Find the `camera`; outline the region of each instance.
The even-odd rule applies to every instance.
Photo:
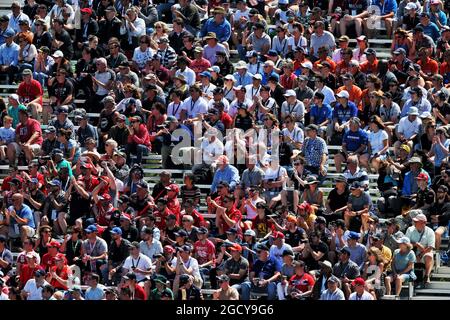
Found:
[[[163,124],[155,126],[159,129],[166,129],[168,127],[167,124]]]

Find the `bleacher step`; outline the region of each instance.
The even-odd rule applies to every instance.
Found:
[[[444,281],[431,281],[428,285],[427,283],[425,289],[437,289],[442,290],[440,289],[446,290],[450,290],[450,282]]]
[[[437,269],[437,273],[440,274],[445,274],[450,275],[450,267],[440,267]]]
[[[449,297],[445,296],[416,296],[411,299],[412,300],[425,301],[442,300],[450,300],[450,295]]]
[[[450,288],[448,289],[416,289],[415,292],[416,295],[433,295],[440,296],[442,295],[450,297]]]

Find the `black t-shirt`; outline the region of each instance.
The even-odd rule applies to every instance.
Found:
[[[100,131],[103,133],[107,133],[111,128],[114,124],[114,117],[115,113],[113,112],[107,115],[105,111],[102,111],[100,115],[100,120],[98,126],[100,127]]]
[[[416,13],[414,17],[412,18],[411,19],[410,15],[405,15],[403,18],[403,24],[406,25],[405,31],[406,30],[408,31],[413,29],[416,25],[420,23],[420,19],[417,13]]]
[[[69,34],[66,30],[62,30],[62,32],[58,34],[57,32],[55,35],[55,39],[59,41],[63,42],[62,46],[58,48],[63,52],[65,58],[69,60],[71,60],[74,51],[72,43],[72,40]]]
[[[90,213],[91,205],[90,207],[91,201],[91,196],[87,199],[83,198],[78,192],[72,192],[69,205],[70,207],[70,220],[73,221],[81,217],[86,216]]]
[[[310,243],[311,249],[316,252],[320,252],[324,253],[324,254],[320,260],[319,258],[319,261],[323,261],[327,259],[327,255],[329,250],[328,246],[322,241],[321,241],[317,244]],[[308,266],[309,270],[316,270],[320,269],[320,267],[317,261],[310,255],[305,261],[306,265]]]
[[[424,190],[419,189],[417,192],[416,204],[418,208],[420,208],[425,205],[430,205],[435,202],[436,196],[435,192],[430,188],[427,188]]]
[[[292,232],[289,230],[288,230],[284,232],[285,236],[285,243],[289,244],[291,247],[295,247],[299,245],[300,244],[300,240],[305,239],[306,239],[306,234],[305,230],[299,227],[298,226],[294,232]]]
[[[110,242],[109,247],[108,258],[111,262],[116,263],[120,263],[124,261],[129,255],[129,251],[130,243],[127,239],[122,239],[122,240],[118,246],[114,240]]]
[[[332,211],[334,211],[343,207],[347,205],[348,201],[349,192],[347,188],[343,194],[339,195],[336,188],[335,188],[330,191],[330,192],[328,196],[328,200],[330,201],[330,207]]]
[[[35,194],[30,194],[32,199],[37,202],[42,204],[40,208],[36,208],[31,204],[29,200],[25,199],[24,200],[24,204],[28,205],[32,210],[33,211],[40,211],[45,200],[45,195],[42,191],[38,189]]]
[[[62,83],[54,82],[51,88],[52,95],[56,97],[57,101],[57,104],[61,104],[67,97],[71,95],[73,96],[74,90],[74,88],[71,82],[67,78],[64,83]]]
[[[293,147],[291,144],[284,142],[280,143],[279,152],[280,165],[283,166],[290,166],[291,164],[291,158],[293,154]]]
[[[235,128],[237,128],[241,129],[245,132],[251,128],[252,128],[253,124],[253,119],[248,115],[244,117],[240,116],[242,115],[237,115],[235,121]]]
[[[441,106],[438,106],[438,104],[435,104],[433,105],[433,109],[437,109],[442,115],[444,118],[448,115],[450,114],[450,104],[447,102],[443,102],[445,103]],[[442,121],[439,119],[437,119],[438,122]]]
[[[66,244],[66,252],[65,252],[68,263],[68,265],[72,265],[73,263],[73,259],[76,257],[80,257],[81,255],[81,251],[82,241],[79,239],[73,242],[71,238]]]
[[[125,240],[126,239],[131,242],[136,241],[139,239],[139,232],[137,228],[133,226],[130,226],[128,230],[124,230],[126,229],[122,228],[122,236]]]

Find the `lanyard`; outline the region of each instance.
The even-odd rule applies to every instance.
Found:
[[[234,89],[232,88],[228,90],[224,90],[224,96],[226,99],[226,96]]]
[[[291,105],[288,104],[288,114],[290,114],[296,109],[297,105],[297,102],[293,107],[291,110]]]
[[[251,95],[252,97],[256,95],[256,93],[257,95],[261,87],[260,85],[256,90],[255,94],[254,92],[254,88],[252,86],[252,94]]]
[[[88,35],[88,30],[89,22],[87,23],[83,26],[83,37],[85,37],[85,39]]]
[[[175,103],[173,103],[172,108],[172,115],[175,116],[176,116],[177,113],[181,104],[181,103],[178,104],[175,110]]]
[[[191,102],[190,113],[192,114],[194,108],[196,103],[197,103],[198,99],[194,101],[193,101],[191,97]]]
[[[278,45],[276,49],[276,50],[279,54],[283,52],[286,46],[287,42],[287,38],[285,38],[285,40],[284,38],[282,42],[279,43],[283,43],[281,50],[278,49]]]
[[[97,242],[97,238],[95,242],[92,246],[90,241],[88,242],[89,248],[89,255],[93,255],[92,254],[95,248]]]
[[[135,265],[134,260],[131,256],[132,263],[132,267],[135,268],[139,265],[140,259],[142,257],[139,256]]]

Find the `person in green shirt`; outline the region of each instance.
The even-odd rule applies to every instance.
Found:
[[[70,162],[69,162],[63,158],[63,154],[62,150],[58,149],[54,149],[52,152],[52,160],[49,160],[48,163],[49,170],[53,176],[57,176],[59,171],[63,168],[66,167],[68,170],[69,176],[72,178],[73,174]]]
[[[8,106],[9,104],[8,111],[8,115],[13,118],[13,123],[11,127],[16,128],[20,121],[19,118],[19,111],[24,108],[26,111],[26,107],[22,104],[20,103],[19,96],[16,94],[11,94],[8,98]]]
[[[156,288],[152,290],[150,296],[150,300],[162,300],[163,295],[167,298],[169,296],[171,296],[169,300],[173,300],[173,293],[171,289],[167,288],[167,279],[166,277],[162,275],[157,275],[159,276],[156,276],[154,281],[155,281]]]

